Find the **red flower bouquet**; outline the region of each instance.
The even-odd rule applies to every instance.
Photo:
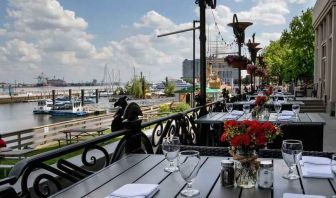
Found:
[[[264,77],[266,73],[264,69],[260,68],[257,68],[255,72],[255,75],[259,77]]]
[[[273,141],[280,133],[279,128],[275,125],[269,122],[265,122],[263,123],[255,120],[249,121],[251,120],[245,120],[240,122],[233,120],[229,120],[224,123],[224,131],[219,141],[223,142],[227,141],[231,144],[231,149],[234,150],[240,149],[243,151],[248,151],[256,149],[264,146],[268,143]]]
[[[266,103],[268,99],[267,96],[257,96],[256,98],[255,105],[258,106],[262,106]]]

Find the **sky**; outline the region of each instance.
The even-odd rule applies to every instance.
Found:
[[[112,81],[119,80],[119,74],[122,82],[130,80],[133,75],[142,73],[149,81],[162,81],[166,76],[176,79],[182,77],[182,63],[184,59],[192,59],[192,32],[188,32],[170,36],[157,38],[157,35],[192,27],[192,20],[199,20],[199,7],[195,4],[195,0],[124,0],[120,1],[112,0],[1,0],[0,5],[0,82],[37,83],[36,77],[43,72],[47,77],[64,79],[68,82],[85,82],[94,80],[103,81],[105,67],[108,68]],[[246,29],[246,41],[255,33],[257,42],[263,47],[267,46],[271,40],[275,40],[279,38],[283,30],[287,28],[292,18],[300,14],[302,10],[313,7],[317,0],[217,0],[217,7],[213,10],[208,8],[206,13],[207,27],[207,55],[228,53],[237,51],[232,30],[227,24],[232,22],[232,17],[235,12],[239,21],[248,21],[254,24]],[[197,32],[196,41],[196,51],[198,49],[199,43]],[[243,48],[243,55],[248,55],[247,49]],[[200,57],[197,51],[195,57]]]

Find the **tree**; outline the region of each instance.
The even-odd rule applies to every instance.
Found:
[[[303,13],[303,10],[301,15],[294,17],[290,24],[288,29],[283,32],[280,39],[271,43],[265,50],[265,59],[268,65],[268,67],[271,76],[278,76],[279,84],[283,80],[287,82],[291,81],[293,78],[296,82],[299,77],[305,77],[313,75],[314,62],[314,31],[312,23],[312,9],[309,9]]]
[[[140,78],[136,77],[132,79],[131,82],[127,83],[127,85],[125,87],[128,93],[132,95],[136,98],[145,98],[146,91],[149,90],[148,85],[148,84],[143,76],[143,78]]]
[[[174,96],[175,87],[176,87],[175,83],[173,82],[167,82],[165,86],[164,92],[166,96]]]

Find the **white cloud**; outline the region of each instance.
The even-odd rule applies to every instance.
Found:
[[[261,42],[261,46],[263,47],[267,46],[270,42],[270,41],[274,41],[279,39],[281,37],[281,33],[279,32],[274,32],[268,33],[270,32],[265,32],[260,35],[262,36],[257,36],[257,40]]]

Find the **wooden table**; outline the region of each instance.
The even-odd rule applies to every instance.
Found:
[[[60,131],[65,134],[65,139],[67,144],[71,144],[72,143],[72,139],[76,138],[77,142],[79,141],[79,137],[82,136],[93,136],[97,134],[98,136],[103,135],[103,132],[109,128],[74,128],[76,129],[71,129]]]
[[[169,166],[163,155],[152,155],[136,154],[130,155],[105,168],[98,172],[64,189],[51,197],[59,198],[72,197],[103,198],[115,190],[124,185],[130,183],[144,183],[159,184],[160,191],[153,197],[157,198],[182,197],[179,192],[186,187],[186,183],[181,177],[179,172],[171,173],[164,172],[164,167]],[[230,188],[223,187],[220,182],[220,161],[229,158],[223,157],[201,157],[201,167],[197,176],[193,183],[193,187],[199,190],[201,194],[197,197],[201,198],[205,197],[218,198],[222,197],[233,198],[282,198],[284,193],[312,194],[329,196],[335,194],[332,185],[336,187],[334,181],[326,179],[302,178],[299,180],[294,180],[290,181],[282,178],[282,175],[288,172],[288,168],[282,159],[274,159],[274,185],[273,189],[262,189],[258,188],[242,189],[238,187]]]
[[[304,104],[304,102],[300,101],[296,101],[290,100],[288,101],[281,101],[280,103],[282,106],[282,110],[292,110],[292,106],[293,104],[297,104],[301,106],[305,105]],[[238,101],[233,103],[234,107],[234,109],[239,110],[243,110],[243,105],[246,104],[250,104],[251,108],[252,109],[255,105],[255,103],[250,101]],[[275,112],[274,107],[274,102],[273,100],[269,100],[265,103],[265,107],[270,109],[271,111]]]
[[[270,116],[265,118],[259,121],[269,121],[274,123],[280,125],[283,135],[278,137],[277,138],[270,147],[279,149],[281,147],[281,143],[283,139],[299,139],[303,141],[305,150],[314,151],[323,151],[323,133],[324,129],[325,121],[318,113],[300,113],[298,121],[294,118],[290,120],[286,121],[278,121],[276,113],[270,113]],[[224,131],[223,124],[226,118],[227,113],[223,112],[212,112],[208,114],[201,117],[194,121],[199,125],[198,140],[200,145],[215,146],[219,146],[219,137],[222,133]],[[247,119],[251,119],[251,115],[249,114],[246,116],[237,116],[236,120],[241,121]],[[210,126],[216,130],[209,131]]]

